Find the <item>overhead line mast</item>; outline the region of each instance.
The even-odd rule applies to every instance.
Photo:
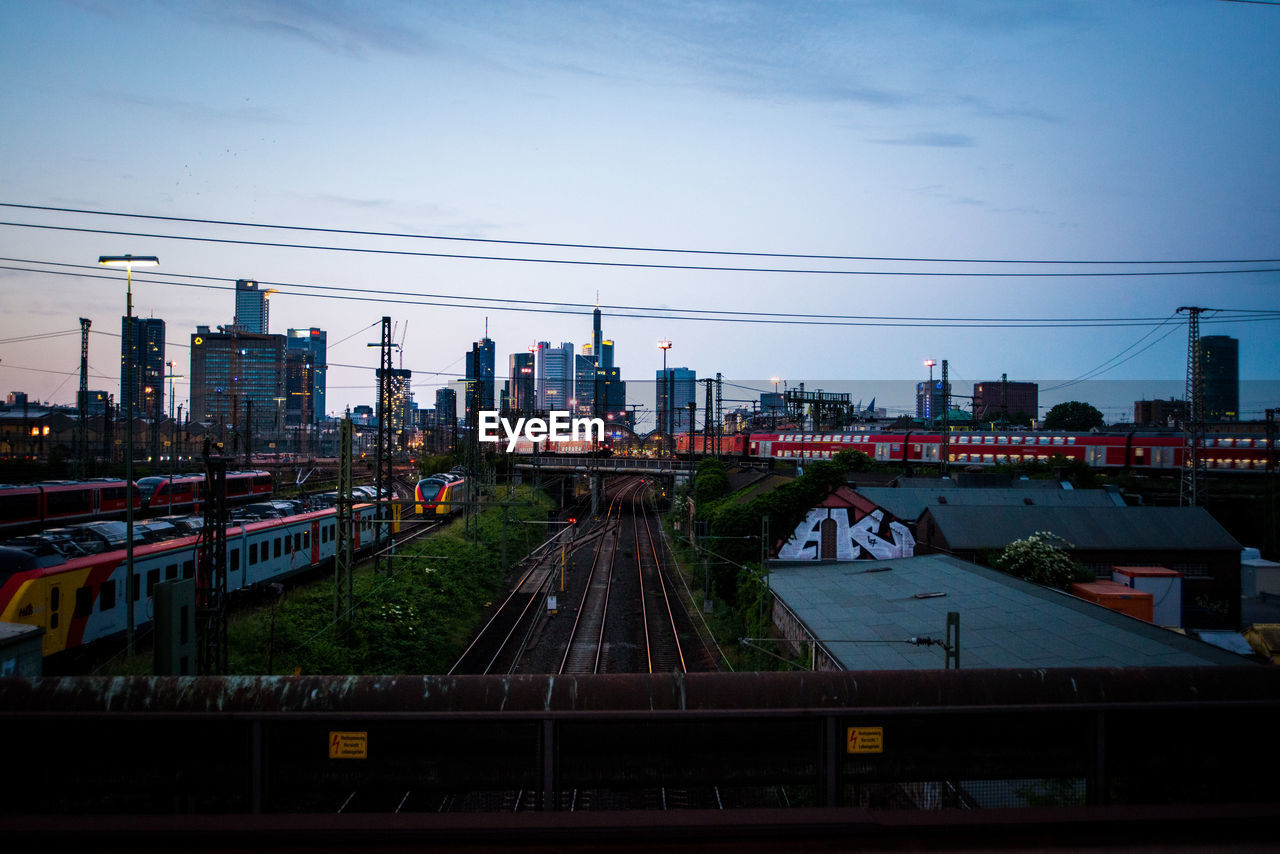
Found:
[[[1186,440],[1180,490],[1180,505],[1196,506],[1199,499],[1198,490],[1202,461],[1199,449],[1203,446],[1204,420],[1203,388],[1204,384],[1203,363],[1200,352],[1199,317],[1202,312],[1214,310],[1201,307],[1184,306],[1177,309],[1178,313],[1188,312],[1188,338],[1185,393],[1187,412],[1183,427]]]

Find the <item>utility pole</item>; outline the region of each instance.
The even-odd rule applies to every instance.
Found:
[[[336,509],[336,529],[334,591],[334,621],[349,620],[353,611],[352,580],[354,565],[352,543],[352,421],[347,416],[339,424],[339,468]]]
[[[244,444],[244,465],[246,470],[250,470],[253,468],[252,461],[252,434],[253,430],[252,407],[252,399],[246,396],[245,401]]]
[[[712,454],[712,447],[710,443],[711,435],[711,426],[713,422],[713,379],[707,378],[703,381],[705,386],[705,406],[703,440],[703,446],[702,451],[704,456]],[[691,430],[690,447],[692,453],[693,439]]]
[[[226,501],[226,475],[227,457],[221,454],[222,448],[216,445],[217,455],[213,453],[215,447],[206,436],[203,452],[206,477],[204,488],[204,502],[205,520],[198,540],[196,577],[197,651],[197,673],[201,675],[223,675],[227,669],[226,575],[227,570],[226,532],[227,524]]]
[[[81,334],[81,345],[78,406],[79,419],[76,432],[76,451],[78,476],[82,479],[89,477],[90,457],[88,435],[88,382],[87,378],[88,366],[88,342],[91,320],[87,318],[80,318]]]
[[[1184,306],[1177,309],[1178,313],[1188,312],[1188,341],[1185,391],[1187,414],[1184,424],[1185,447],[1180,488],[1180,505],[1196,506],[1199,500],[1198,489],[1202,460],[1199,452],[1203,442],[1204,423],[1203,402],[1203,365],[1200,356],[1199,315],[1210,308]]]
[[[942,407],[941,438],[939,447],[940,467],[940,474],[946,476],[948,469],[949,445],[949,416],[950,404],[949,371],[948,360],[942,359]]]
[[[392,375],[392,331],[391,318],[385,315],[381,320],[381,341],[379,345],[368,345],[380,347],[380,367],[378,371],[377,436],[377,446],[375,458],[376,471],[375,484],[377,493],[374,535],[374,573],[382,571],[389,575],[392,571],[390,559],[382,554],[384,533],[387,521],[385,497],[391,487],[391,469],[390,386]]]
[[[722,452],[722,442],[724,419],[722,389],[722,376],[721,372],[717,372],[715,382],[716,394],[714,422],[707,422],[714,425],[713,430],[716,438],[715,443],[715,453],[718,458]]]

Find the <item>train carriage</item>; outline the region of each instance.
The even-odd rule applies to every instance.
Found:
[[[40,566],[38,559],[24,551],[0,547],[0,620],[44,627],[43,655],[52,655],[122,633],[127,629],[126,555],[123,550],[71,559],[53,566]],[[328,509],[282,519],[267,520],[229,528],[227,540],[227,589],[233,592],[284,579],[331,561],[336,549],[336,511]],[[134,548],[134,583],[131,591],[135,608],[135,629],[147,626],[154,617],[155,586],[161,582],[195,577],[199,536],[187,537]],[[363,503],[354,507],[353,543],[357,550],[368,544],[375,507]]]
[[[415,513],[425,516],[446,516],[460,512],[471,495],[471,481],[467,476],[459,472],[437,473],[420,479],[415,488]]]

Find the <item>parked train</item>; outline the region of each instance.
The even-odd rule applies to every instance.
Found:
[[[419,480],[415,489],[415,510],[417,514],[425,516],[446,516],[460,512],[471,496],[471,480],[463,473],[456,471],[434,474]]]
[[[947,461],[952,464],[966,466],[1016,465],[1033,461],[1046,462],[1056,456],[1079,461],[1095,469],[1178,470],[1189,462],[1184,436],[1176,434],[1132,431],[1120,433],[1029,432],[959,432],[948,434]],[[753,460],[798,460],[829,459],[844,449],[857,450],[880,462],[940,463],[942,435],[936,432],[906,432],[898,433],[755,433],[743,436],[740,455]],[[1204,437],[1197,455],[1208,470],[1265,471],[1267,463],[1266,439],[1251,435],[1212,435]]]
[[[76,558],[48,566],[49,560],[19,549],[0,547],[0,621],[43,627],[43,653],[46,657],[125,632],[127,626],[126,553],[122,550]],[[228,591],[241,590],[283,579],[318,566],[334,558],[336,542],[336,510],[327,509],[285,518],[265,520],[227,529]],[[134,551],[134,582],[131,593],[134,600],[135,627],[147,626],[154,617],[155,586],[160,582],[194,577],[199,536],[189,536],[161,543],[137,546]],[[375,508],[367,503],[354,507],[353,543],[356,549],[370,541]]]
[[[205,479],[202,474],[172,477],[154,476],[140,479],[136,484],[142,495],[143,510],[159,512],[163,515],[197,511],[201,508]],[[255,500],[273,494],[274,484],[272,474],[264,471],[237,471],[226,473],[226,499],[232,504]]]
[[[28,485],[0,485],[0,533],[16,533],[69,523],[125,517],[127,507],[127,480],[102,478],[82,481],[49,481]],[[169,477],[150,477],[139,480],[134,489],[133,510],[139,515],[166,515],[176,512],[194,512],[200,509],[204,476],[184,476],[172,477],[172,492]],[[228,502],[240,503],[271,495],[274,488],[272,476],[262,470],[227,473]]]

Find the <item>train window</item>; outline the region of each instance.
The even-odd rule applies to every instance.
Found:
[[[1072,436],[1066,437],[1066,443],[1072,445],[1076,444],[1076,437]]]
[[[284,543],[284,550],[285,554],[291,554],[293,550],[293,539],[290,535],[286,534],[283,539]]]
[[[1000,435],[1002,436],[997,437],[998,444],[1008,444],[1009,440],[1009,436]]]
[[[1010,441],[1014,444],[1022,444],[1022,436],[1012,436]]]
[[[114,609],[116,596],[114,580],[108,580],[101,583],[99,587],[99,612],[106,611]]]
[[[92,591],[89,586],[81,587],[76,590],[74,612],[73,616],[78,618],[87,617],[91,614],[92,606]]]
[[[154,589],[159,581],[159,569],[154,569],[149,571],[148,572],[146,578],[146,594],[150,599],[154,594]]]
[[[135,573],[131,578],[131,597],[134,602],[137,602],[140,598],[142,577]]]
[[[310,535],[309,537],[310,532],[303,532],[303,548],[310,548]]]
[[[194,575],[194,562],[190,560],[183,562],[182,569],[182,577],[185,579],[191,579]]]
[[[279,558],[282,553],[282,547],[281,538],[277,537],[274,541],[274,557]]]
[[[249,543],[249,553],[248,564],[252,566],[258,563],[258,543]]]
[[[92,494],[90,489],[65,489],[45,492],[47,514],[60,516],[92,513]]]
[[[231,551],[229,561],[230,565],[230,569],[234,571],[239,569],[240,565],[240,551],[237,549]]]
[[[178,567],[177,564],[173,564],[165,567],[165,580],[168,581],[173,580],[177,578]]]
[[[296,532],[293,537],[294,549],[296,551],[302,549],[302,532]]]
[[[23,495],[8,495],[0,496],[0,521],[11,521],[28,519],[37,520],[39,515],[37,508],[38,493],[33,492]]]

